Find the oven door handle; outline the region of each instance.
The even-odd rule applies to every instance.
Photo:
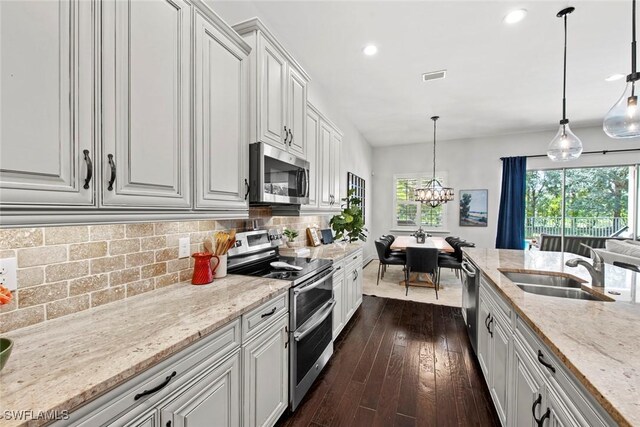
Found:
[[[293,292],[295,296],[313,289],[319,286],[328,280],[332,278],[332,275],[330,271],[325,277],[318,281],[309,285],[301,287],[294,288]]]
[[[314,330],[318,327],[325,321],[328,316],[332,315],[333,308],[336,304],[336,300],[331,300],[324,309],[320,310],[321,314],[317,320],[313,320],[310,325],[302,330],[294,332],[293,336],[296,341],[299,341],[303,339]]]

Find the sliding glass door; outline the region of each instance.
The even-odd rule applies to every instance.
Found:
[[[571,168],[547,170],[531,170],[527,172],[527,181],[525,235],[528,240],[539,240],[540,234],[562,236],[601,237],[615,237],[638,238],[638,213],[640,206],[640,199],[638,195],[638,165],[623,165],[582,168]]]

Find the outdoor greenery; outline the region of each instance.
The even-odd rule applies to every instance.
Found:
[[[627,224],[628,212],[630,168],[626,166],[613,167],[575,168],[565,170],[565,229],[570,229],[564,234],[589,235],[612,234]],[[563,170],[532,170],[527,172],[526,185],[526,214],[530,231],[535,228],[547,228],[546,232],[557,234],[562,226],[560,219],[562,215],[562,190]]]
[[[567,169],[566,180],[567,216],[572,217],[600,216],[621,217],[627,217],[629,180],[629,167],[602,167],[594,168]],[[532,170],[527,172],[526,186],[527,190],[526,198],[527,216],[531,217],[540,216],[562,216],[562,170]]]
[[[415,201],[414,196],[415,189],[421,186],[425,186],[431,177],[404,178],[397,178],[395,183],[396,217],[396,226],[412,226],[441,227],[443,223],[443,216],[444,212],[442,205],[434,208],[429,205],[424,205]]]
[[[332,217],[330,221],[331,228],[336,232],[335,236],[335,240],[346,239],[350,242],[354,242],[358,240],[366,241],[366,232],[368,231],[364,226],[364,220],[361,207],[361,199],[355,195],[356,189],[350,189],[346,198],[340,199],[344,202],[342,205],[342,212]]]

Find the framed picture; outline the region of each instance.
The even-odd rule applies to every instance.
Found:
[[[313,227],[311,227],[306,229],[308,239],[312,247],[313,246],[319,246],[321,243],[317,228]]]
[[[488,189],[475,189],[473,190],[460,190],[460,206],[459,211],[460,215],[459,224],[460,226],[481,227],[487,227],[488,217]]]

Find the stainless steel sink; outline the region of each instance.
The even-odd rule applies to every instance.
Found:
[[[502,272],[505,276],[525,292],[532,293],[540,295],[574,299],[598,301],[611,301],[606,297],[599,297],[582,289],[582,283],[570,277],[541,274],[513,272]]]
[[[510,280],[515,283],[536,285],[552,287],[571,288],[576,288],[581,289],[581,283],[573,278],[562,276],[558,276],[542,274],[513,272],[503,272],[503,274]]]

